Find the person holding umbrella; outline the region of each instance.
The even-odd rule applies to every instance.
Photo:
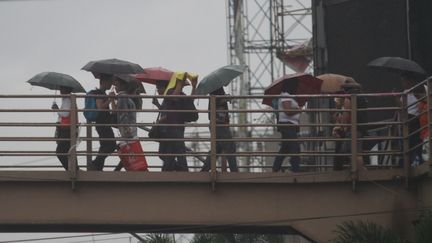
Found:
[[[88,170],[93,170],[102,171],[104,166],[105,160],[107,158],[107,154],[114,152],[116,145],[112,128],[106,125],[113,122],[109,110],[109,106],[112,101],[113,100],[106,97],[106,91],[110,89],[113,81],[112,79],[114,74],[129,74],[140,73],[144,71],[142,67],[138,64],[114,58],[115,59],[108,59],[91,61],[81,68],[86,71],[92,72],[95,78],[100,79],[100,87],[90,92],[93,95],[99,95],[102,97],[96,99],[96,108],[100,110],[95,120],[96,128],[99,138],[107,139],[109,140],[100,140],[100,147],[98,152],[99,154],[88,166]]]
[[[117,120],[117,124],[130,125],[133,126],[120,126],[118,127],[120,134],[122,138],[132,138],[137,137],[137,127],[132,125],[136,124],[136,111],[129,111],[143,108],[142,107],[142,99],[138,98],[125,97],[125,95],[136,95],[139,87],[139,83],[132,78],[131,76],[124,74],[123,75],[119,74],[120,75],[114,75],[114,84],[117,94],[117,103],[112,102],[112,106],[116,113]]]
[[[99,140],[100,146],[96,157],[88,166],[88,171],[102,171],[104,166],[105,161],[108,156],[107,154],[110,154],[115,151],[116,147],[116,143],[112,127],[106,125],[112,123],[112,118],[111,114],[109,110],[113,99],[106,97],[106,91],[112,88],[113,80],[113,76],[108,74],[100,73],[93,73],[94,76],[99,79],[99,88],[93,90],[88,93],[93,95],[97,95],[100,97],[96,97],[96,108],[101,111],[96,112],[98,114],[95,120],[95,127],[98,134],[99,138],[104,139],[110,139],[108,140]],[[111,95],[114,93],[110,93]]]
[[[278,126],[278,130],[281,134],[283,139],[297,139],[297,135],[299,131],[299,127],[298,127],[301,110],[296,100],[290,97],[283,97],[278,99],[277,105],[277,109],[283,111],[279,111],[278,116],[278,125],[288,125],[286,126]],[[283,171],[282,164],[286,156],[281,154],[296,154],[300,153],[300,144],[296,141],[282,141],[280,146],[279,155],[275,157],[272,170],[275,172]],[[290,158],[291,170],[294,172],[298,172],[300,168],[300,157],[297,155],[291,155]],[[293,82],[285,82],[283,84],[281,96],[288,96],[291,94],[289,92],[293,90]]]
[[[419,93],[424,93],[424,87],[422,86],[418,87],[417,89],[411,90],[420,80],[420,76],[412,72],[404,72],[400,75],[402,88],[407,94],[407,106],[408,116],[409,124],[408,122],[409,138],[409,148],[413,148],[421,143],[422,143],[421,136],[419,131],[420,127],[420,121],[419,116],[420,112],[417,97],[419,97]],[[416,165],[422,163],[422,148],[423,147],[419,146],[411,151],[410,151],[409,155],[411,164]],[[396,100],[397,104],[401,107],[401,100]],[[409,92],[407,91],[412,90]]]
[[[54,102],[51,108],[54,110],[58,110],[58,122],[59,124],[56,128],[56,138],[60,138],[62,140],[57,141],[56,153],[59,160],[65,170],[68,170],[68,155],[71,145],[70,139],[71,135],[71,98],[68,96],[64,96],[60,107]],[[85,93],[85,91],[81,84],[71,76],[66,74],[54,72],[43,72],[36,75],[29,80],[27,82],[34,86],[38,86],[54,90],[59,90],[61,95],[68,95],[74,92],[80,92]]]
[[[407,109],[409,124],[408,122],[409,138],[409,149],[413,148],[421,143],[420,133],[418,132],[420,128],[418,101],[416,95],[422,87],[418,87],[418,89],[412,90],[413,87],[426,75],[426,71],[417,63],[411,60],[399,57],[379,57],[368,63],[369,67],[382,69],[400,73],[400,80],[403,91],[407,96]],[[420,145],[418,147],[410,151],[409,155],[411,164],[416,165],[422,163],[422,155],[421,157],[422,149]],[[401,99],[397,99],[396,103],[400,108],[402,104]]]
[[[140,82],[128,74],[119,74],[114,76],[114,84],[117,94],[117,103],[112,102],[112,108],[116,113],[118,128],[122,139],[125,139],[119,143],[119,155],[122,162],[117,166],[116,170],[120,170],[123,166],[126,170],[139,171],[147,171],[148,167],[147,162],[143,154],[143,151],[138,136],[136,122],[136,110],[142,108],[142,102],[140,97],[127,97],[130,95],[136,95],[140,87]],[[133,156],[125,154],[133,154]]]
[[[185,95],[182,91],[187,79],[191,80],[192,90],[191,94],[194,95],[198,76],[183,72],[177,72],[173,74],[170,82],[162,81],[156,83],[156,88],[159,95]],[[165,97],[160,107],[161,111],[157,123],[162,124],[183,124],[186,122],[185,117],[185,113],[179,112],[164,112],[164,110],[183,110],[186,108],[181,106],[187,102],[191,102],[185,99]],[[182,156],[159,156],[163,162],[162,171],[188,171],[187,161],[185,156],[181,155]],[[159,154],[182,154],[186,152],[185,141],[159,141]],[[164,138],[183,139],[185,128],[184,126],[166,126],[164,129]]]
[[[229,124],[228,103],[228,99],[224,98],[220,98],[216,100],[216,110],[223,110],[227,112],[216,112],[216,124]],[[230,154],[236,153],[236,144],[232,141],[216,141],[216,153],[217,155],[223,152]],[[223,126],[216,126],[216,139],[232,139],[232,135],[229,127]],[[228,155],[226,156],[231,172],[238,172],[237,162],[236,161],[236,157],[232,155]],[[205,161],[201,171],[210,171],[210,156],[208,156]],[[210,93],[210,95],[227,95],[222,87]],[[209,121],[210,119],[210,112],[209,114]],[[210,103],[209,105],[209,111],[210,109]]]
[[[70,97],[62,97],[62,102],[60,108],[54,102],[51,108],[54,110],[61,110],[57,112],[58,116],[58,120],[59,126],[56,127],[56,138],[63,139],[66,139],[57,141],[57,145],[56,149],[57,157],[61,163],[65,170],[68,170],[68,155],[58,155],[61,154],[66,154],[69,152],[71,145],[70,141],[71,135],[70,128],[71,122],[70,115],[70,111],[66,111],[71,109],[71,101]],[[68,87],[60,86],[60,95],[68,95],[72,93],[72,88]]]

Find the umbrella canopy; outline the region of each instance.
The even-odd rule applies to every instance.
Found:
[[[53,90],[60,90],[60,86],[71,88],[72,92],[79,93],[83,93],[87,92],[85,90],[79,82],[71,76],[66,74],[54,72],[43,72],[36,75],[29,80],[27,82],[31,84],[31,85],[43,87]]]
[[[83,70],[89,71],[95,73],[100,73],[113,75],[114,74],[131,74],[140,73],[144,71],[142,67],[140,65],[126,61],[117,59],[104,59],[106,60],[91,61],[85,65],[82,69]]]
[[[415,62],[411,60],[399,57],[382,57],[375,59],[368,63],[368,67],[382,68],[391,70],[395,70],[405,72],[411,72],[423,75],[426,75],[426,71],[418,64]]]
[[[290,90],[289,93],[293,95],[316,94],[320,93],[321,89],[322,80],[315,77],[311,75],[302,73],[298,73],[296,74],[292,74],[286,75],[272,82],[272,84],[266,88],[264,94],[267,95],[276,95],[281,94],[284,84],[288,82],[290,86]],[[300,106],[303,106],[307,100],[306,97],[297,97],[296,100]],[[264,98],[261,104],[272,106],[272,102],[273,98]]]
[[[350,83],[357,84],[357,82],[352,78],[348,76],[338,74],[328,73],[317,76],[317,78],[322,80],[323,81],[321,87],[321,93],[336,93],[342,91],[343,91],[343,85],[346,84]]]
[[[140,81],[141,80],[136,79],[134,75],[124,74],[116,74],[115,73],[114,78],[117,78],[126,82],[137,82],[138,84],[138,90],[137,88],[138,93],[146,93],[146,91],[143,85]]]
[[[203,78],[198,85],[196,90],[196,94],[201,95],[208,94],[224,86],[226,86],[235,78],[242,74],[247,68],[247,66],[241,65],[227,65],[216,70],[211,73]]]
[[[149,68],[145,68],[143,72],[133,75],[136,79],[140,80],[140,81],[155,85],[158,81],[170,81],[171,78],[174,73],[173,71],[160,67],[153,67]]]

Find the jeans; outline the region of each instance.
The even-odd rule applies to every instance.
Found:
[[[232,154],[236,152],[236,146],[234,142],[232,141],[217,141],[216,144],[216,154],[217,158],[221,152],[228,153]],[[232,139],[232,135],[230,129],[227,127],[216,127],[216,139]],[[238,172],[237,162],[236,161],[236,157],[232,155],[228,155],[230,156],[226,156],[230,169],[231,172]],[[211,158],[212,157],[208,156],[205,161],[201,171],[208,171],[210,170]]]
[[[163,162],[162,171],[188,171],[188,167],[186,158],[184,155],[170,156],[165,156],[161,155],[160,158]],[[159,144],[159,153],[164,154],[184,154],[186,151],[185,141],[161,141]],[[169,137],[167,138],[179,139],[184,138],[184,133],[185,127],[166,127],[166,133]]]
[[[100,145],[98,153],[110,154],[111,153],[115,151],[116,147],[116,142],[113,140],[108,141],[104,140],[105,141],[99,140]],[[105,159],[109,156],[107,155],[97,155],[96,157],[88,167],[88,170],[102,171],[103,170]],[[112,128],[108,126],[97,126],[97,123],[96,126],[96,130],[100,138],[114,139],[114,134]]]
[[[300,147],[298,141],[282,141],[280,147],[279,154],[296,154],[300,153]],[[296,139],[298,131],[299,131],[299,127],[287,126],[285,127],[279,127],[279,130],[282,136],[282,139]],[[280,171],[282,168],[282,164],[286,156],[287,155],[278,155],[275,159],[273,165],[273,171],[276,172]],[[295,172],[299,171],[300,165],[300,156],[290,156],[291,171]],[[292,124],[290,123],[280,123],[283,124]]]
[[[69,139],[68,140],[62,141],[57,141],[57,144],[56,153],[68,153],[70,149],[70,128],[68,127],[57,127],[56,130],[57,138],[65,139]],[[65,170],[68,170],[68,155],[57,155],[57,157],[61,163]]]

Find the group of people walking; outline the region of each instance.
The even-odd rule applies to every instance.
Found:
[[[112,74],[93,73],[94,77],[99,79],[99,87],[87,93],[95,99],[97,116],[92,119],[98,135],[100,144],[97,156],[87,166],[87,170],[94,171],[102,171],[104,167],[106,158],[118,148],[116,140],[138,138],[136,122],[136,111],[142,109],[142,101],[140,97],[130,97],[139,93],[140,82],[128,74]],[[194,94],[197,83],[197,76],[186,75],[183,79],[177,79],[174,85],[167,81],[160,80],[156,84],[156,90],[159,95],[167,95],[161,104],[157,99],[153,99],[153,103],[160,111],[156,123],[159,130],[159,138],[163,138],[159,143],[159,157],[163,162],[162,171],[189,171],[186,158],[183,154],[187,152],[185,142],[180,140],[184,138],[185,127],[184,123],[198,120],[198,112],[172,112],[178,110],[195,109],[192,98],[187,97],[183,90],[188,77],[192,85],[191,94]],[[61,107],[53,104],[52,109],[58,109],[58,125],[56,129],[57,145],[56,153],[64,169],[68,170],[68,158],[67,154],[71,148],[70,137],[71,111],[71,102],[69,97],[63,97]],[[236,152],[235,142],[230,141],[217,142],[217,153],[223,152],[232,154]],[[230,127],[217,127],[217,137],[227,139],[232,138]],[[218,124],[229,124],[229,117],[228,112],[218,112],[216,115]],[[227,157],[231,172],[238,171],[237,164],[235,156],[231,155]],[[228,110],[228,99],[217,99],[217,110]],[[210,171],[210,156],[203,163],[202,171]],[[70,94],[72,90],[66,87],[60,87],[60,94],[65,95]],[[109,124],[116,124],[120,134],[120,138],[115,138],[113,127]],[[224,88],[220,88],[211,93],[217,95],[225,95]]]
[[[139,144],[136,122],[136,111],[142,109],[142,99],[138,96],[141,83],[131,75],[96,72],[92,71],[95,78],[99,79],[99,87],[87,93],[94,97],[97,116],[91,120],[94,124],[99,137],[100,146],[97,155],[87,166],[87,170],[102,171],[104,167],[106,158],[118,148],[116,141],[128,140],[136,138]],[[198,117],[198,112],[175,112],[179,110],[194,110],[193,98],[183,93],[183,87],[190,81],[192,88],[191,95],[195,94],[198,80],[196,75],[184,74],[169,80],[159,80],[155,82],[157,93],[165,96],[161,104],[156,98],[152,102],[160,111],[155,125],[149,132],[149,138],[163,138],[159,143],[159,157],[163,162],[162,171],[189,171],[185,155],[187,148],[184,141],[185,123],[196,121]],[[290,171],[295,172],[300,171],[300,144],[297,140],[300,125],[300,115],[303,110],[297,99],[292,97],[293,82],[284,82],[280,93],[280,98],[273,99],[272,107],[276,110],[277,128],[283,138],[280,144],[279,155],[275,157],[272,168],[273,172],[284,172],[283,161],[290,154]],[[407,95],[409,138],[409,147],[412,148],[409,153],[411,164],[418,164],[422,162],[422,146],[417,146],[428,138],[427,102],[423,98],[426,93],[423,86],[411,90],[417,83],[417,76],[410,72],[403,72],[401,76],[401,84]],[[230,119],[228,109],[229,97],[223,98],[219,97],[226,95],[225,90],[221,87],[210,92],[211,95],[217,95],[216,104],[216,125],[215,135],[217,140],[215,148],[217,156],[224,153],[231,172],[239,171],[235,154],[236,148],[229,126],[223,126],[230,123]],[[68,170],[68,153],[71,147],[70,141],[71,131],[71,114],[69,110],[73,109],[70,97],[64,96],[60,107],[54,104],[52,109],[58,109],[57,144],[56,154],[63,167]],[[351,107],[350,97],[335,99],[335,106],[341,110],[332,115],[334,125],[332,135],[337,138],[350,138],[352,133],[350,126],[342,125],[351,123],[351,113],[346,111]],[[367,98],[359,96],[357,100],[357,134],[358,139],[367,135],[367,127],[361,124],[367,123]],[[347,94],[361,93],[361,86],[350,77],[347,77],[340,91]],[[351,153],[350,149],[343,151],[342,147],[351,148],[351,146],[343,146],[343,142],[336,142],[336,153]],[[334,161],[334,169],[339,170],[343,168],[344,160],[337,156]],[[210,171],[211,159],[209,155],[203,162],[202,171]],[[62,95],[70,94],[74,90],[66,86],[60,86],[59,90]],[[116,124],[120,134],[120,138],[115,138],[111,124]],[[361,153],[364,149],[362,140],[357,141],[357,151]],[[358,156],[357,163],[363,167],[363,156]],[[209,120],[213,119],[209,113]]]

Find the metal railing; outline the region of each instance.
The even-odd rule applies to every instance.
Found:
[[[401,160],[407,176],[410,168],[410,152],[426,143],[430,144],[430,140],[410,147],[410,137],[415,136],[423,129],[429,128],[429,139],[431,135],[431,123],[411,133],[409,127],[410,119],[408,113],[408,94],[416,88],[426,86],[425,94],[418,101],[427,100],[428,108],[426,112],[430,122],[431,116],[431,82],[428,78],[409,91],[401,93],[369,94],[342,94],[300,95],[291,97],[305,97],[309,100],[318,99],[331,101],[335,98],[350,98],[351,108],[343,110],[329,107],[304,107],[301,114],[302,118],[299,125],[289,124],[277,124],[275,120],[249,124],[217,124],[216,119],[217,112],[240,113],[247,113],[252,117],[265,113],[283,112],[288,110],[261,109],[233,110],[216,110],[216,101],[227,96],[193,96],[200,104],[209,102],[209,110],[198,107],[197,112],[202,116],[197,122],[181,124],[155,124],[154,120],[159,110],[154,108],[147,108],[136,110],[121,110],[127,112],[136,112],[145,116],[135,124],[101,124],[87,123],[81,114],[86,111],[83,107],[84,95],[0,95],[2,101],[0,129],[9,133],[22,135],[6,136],[4,131],[0,139],[0,157],[4,161],[0,165],[0,169],[43,169],[52,169],[61,168],[60,163],[56,166],[43,164],[29,165],[24,162],[13,162],[17,158],[68,155],[70,177],[75,178],[78,168],[84,169],[93,157],[100,154],[94,150],[94,143],[103,140],[125,141],[136,140],[150,145],[143,145],[144,155],[148,158],[149,166],[155,172],[161,168],[158,156],[185,156],[203,161],[208,155],[212,164],[210,171],[215,177],[216,171],[222,167],[217,165],[217,156],[249,157],[258,158],[260,164],[240,164],[241,171],[270,172],[272,164],[271,158],[280,154],[276,143],[291,141],[300,143],[303,149],[297,154],[281,154],[288,156],[301,156],[301,171],[319,173],[330,171],[336,157],[345,157],[347,162],[345,166],[355,175],[359,170],[357,161],[360,157],[368,159],[374,158],[375,162],[365,164],[365,168],[380,168],[399,167]],[[55,128],[60,124],[48,120],[55,120],[54,116],[48,115],[60,110],[42,109],[34,105],[34,100],[44,100],[69,96],[71,103],[70,118],[70,138],[71,148],[68,153],[57,154],[51,146],[46,144],[39,149],[33,149],[33,142],[37,144],[68,140],[49,136],[35,135],[24,130]],[[152,126],[177,126],[195,130],[199,137],[187,137],[176,139],[168,138],[152,139],[144,135],[137,138],[128,138],[102,139],[94,136],[93,128],[97,126],[129,126],[147,130]],[[196,151],[189,150],[180,154],[164,154],[152,149],[161,141],[185,141],[191,148],[190,143],[204,143],[210,146],[210,151],[200,149]],[[357,108],[358,97],[383,97],[385,96],[401,99],[402,103],[400,107],[379,107]],[[361,123],[357,123],[357,115],[361,112],[367,112],[371,115],[377,112],[398,112],[399,119]],[[349,113],[352,122],[336,124],[329,120],[319,124],[311,122],[307,118],[311,116],[324,116],[334,112]],[[218,142],[233,142],[239,144],[249,143],[253,151],[242,150],[235,153],[217,153]],[[300,127],[299,137],[295,139],[282,139],[267,133],[287,126]],[[236,132],[238,128],[249,129],[263,130],[261,137],[238,137]],[[332,137],[331,130],[335,125],[343,127],[350,132],[350,137],[338,138]],[[229,127],[233,132],[233,138],[218,139],[215,134],[218,127]],[[269,96],[229,96],[229,100],[254,99],[259,103],[263,97],[278,98],[282,97],[277,95]],[[167,96],[144,95],[142,96],[130,96],[143,98],[144,107],[148,107],[153,98],[163,99]],[[348,143],[350,149],[344,152],[335,152],[333,148],[335,143]],[[362,151],[358,151],[358,142],[365,144],[375,144],[379,149],[370,150],[370,146]],[[369,128],[369,135],[359,136],[358,131],[360,126]],[[200,166],[190,166],[191,170],[198,171]],[[165,112],[190,112],[177,110],[164,110]],[[178,99],[191,98],[182,96],[169,96]],[[117,164],[110,164],[105,168],[114,168]],[[15,114],[17,118],[9,118],[8,114]],[[113,157],[119,155],[115,152],[107,155]],[[13,105],[26,103],[16,109]],[[5,158],[9,158],[12,162],[5,163]],[[115,114],[116,110],[106,110]],[[23,118],[25,113],[31,118]],[[207,115],[211,117],[207,123]],[[86,132],[81,132],[85,128]],[[197,148],[201,146],[191,146]]]

